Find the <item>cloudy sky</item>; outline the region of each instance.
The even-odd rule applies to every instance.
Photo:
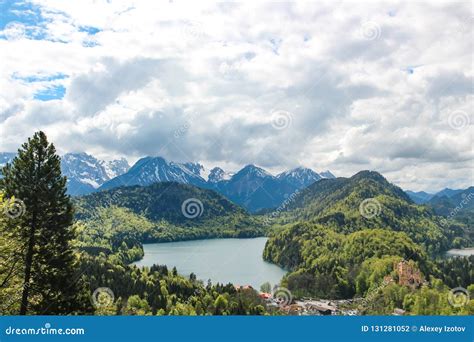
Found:
[[[405,189],[435,191],[447,186],[457,188],[472,185],[474,176],[473,127],[473,11],[471,2],[364,2],[291,2],[213,3],[170,1],[4,1],[0,2],[0,151],[13,151],[36,130],[44,130],[61,153],[85,151],[105,160],[125,156],[131,163],[141,156],[154,155],[177,161],[199,161],[208,166],[218,165],[233,171],[251,162],[274,172],[302,165],[319,171],[328,169],[338,176],[349,176],[362,169],[376,170]]]

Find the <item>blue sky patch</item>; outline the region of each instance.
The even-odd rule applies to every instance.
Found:
[[[95,27],[85,26],[81,26],[80,28],[79,26],[79,31],[82,32],[86,32],[90,35],[94,35],[101,31],[101,30]]]
[[[52,81],[65,79],[69,77],[69,76],[62,73],[53,74],[49,75],[36,75],[24,76],[20,76],[16,73],[15,72],[12,76],[13,79],[24,81],[29,83],[38,82],[50,82]]]
[[[0,29],[3,30],[8,23],[15,22],[19,22],[27,26],[35,26],[39,22],[45,20],[42,17],[39,7],[34,5],[30,3],[7,0],[5,1],[0,1],[0,13],[3,13],[0,17]]]
[[[65,87],[61,85],[55,85],[57,86],[52,86],[41,90],[35,93],[34,98],[34,99],[42,101],[48,101],[52,100],[61,99],[64,97],[65,93]]]
[[[15,29],[13,33],[14,36],[21,35],[31,39],[40,40],[45,38],[45,30],[44,26],[49,21],[43,17],[39,6],[30,3],[7,0],[8,1],[0,1],[0,13],[3,13],[0,17],[0,30],[5,30],[9,31],[12,27]],[[8,32],[0,35],[0,39],[9,39],[8,34],[12,32]]]
[[[0,39],[12,39],[9,35],[20,38],[20,36],[34,40],[49,40],[47,33],[47,24],[51,23],[54,19],[50,18],[44,17],[40,6],[29,2],[8,0],[4,1],[0,0],[0,31],[6,30],[7,31],[0,35]],[[61,14],[68,17],[64,12],[54,11],[55,14]],[[14,28],[13,32],[9,29]]]

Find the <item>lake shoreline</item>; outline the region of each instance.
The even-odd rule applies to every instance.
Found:
[[[250,285],[257,289],[265,282],[269,282],[273,285],[278,284],[288,271],[263,259],[263,251],[268,237],[255,237],[253,238],[221,238],[201,239],[184,241],[151,243],[143,244],[144,258],[131,264],[140,267],[156,265],[165,265],[170,268],[175,266],[181,275],[188,276],[192,272],[201,280],[205,281],[209,279],[214,283],[231,283],[237,285]]]
[[[447,250],[445,254],[449,257],[468,257],[472,255],[474,255],[474,247],[467,247],[469,248],[453,249]]]

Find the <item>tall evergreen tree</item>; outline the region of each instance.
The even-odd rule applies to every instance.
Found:
[[[6,315],[17,314],[19,311],[19,297],[21,291],[23,275],[22,259],[22,247],[18,229],[14,226],[17,220],[12,220],[13,214],[13,201],[5,201],[3,194],[0,189],[0,315]]]
[[[70,198],[66,193],[66,178],[61,175],[60,160],[53,145],[48,143],[46,135],[42,132],[38,132],[18,149],[18,156],[2,170],[4,177],[0,183],[7,198],[13,198],[17,201],[21,200],[25,210],[21,216],[15,218],[24,247],[24,270],[20,314],[62,314],[85,313],[90,311],[90,302],[77,266],[74,252],[71,246],[71,241],[74,237],[74,231],[72,227],[73,215],[73,210]]]

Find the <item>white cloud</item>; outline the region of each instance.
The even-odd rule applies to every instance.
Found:
[[[161,155],[172,160],[196,160],[208,164],[236,168],[248,163],[258,164],[276,172],[300,164],[319,170],[329,169],[338,175],[348,176],[362,169],[376,169],[405,188],[416,190],[437,190],[445,186],[464,187],[473,184],[472,103],[472,24],[470,3],[346,3],[213,3],[129,1],[31,1],[31,9],[38,13],[36,21],[25,23],[25,36],[0,40],[0,86],[8,91],[0,92],[0,150],[13,150],[36,129],[44,129],[62,152],[81,150],[110,158],[124,155],[132,160],[145,155]],[[40,102],[34,95],[50,81],[26,82],[25,76],[68,75],[54,83],[66,87],[65,98]],[[274,111],[291,112],[291,122],[286,129],[278,130],[271,125]],[[460,126],[453,128],[453,113],[465,113]]]

